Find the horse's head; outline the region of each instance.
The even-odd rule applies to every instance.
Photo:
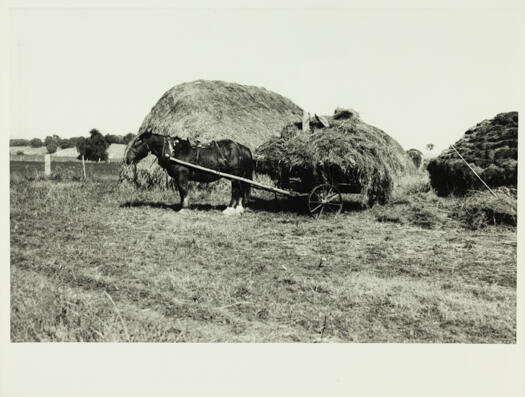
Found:
[[[166,138],[162,135],[154,133],[149,129],[144,132],[135,138],[131,146],[127,149],[125,157],[126,164],[136,163],[146,157],[150,152],[158,157],[164,156],[165,147],[166,141],[165,143]]]
[[[151,150],[150,147],[150,140],[152,135],[151,130],[147,130],[147,131],[141,134],[134,139],[130,147],[128,147],[126,151],[125,160],[126,164],[136,163],[147,156]]]
[[[179,137],[175,137],[171,138],[163,135],[154,133],[149,129],[144,132],[135,138],[133,142],[126,152],[125,159],[126,164],[136,163],[146,157],[150,153],[156,155],[162,162],[167,155],[183,156],[189,153],[192,148],[188,139],[182,139]]]

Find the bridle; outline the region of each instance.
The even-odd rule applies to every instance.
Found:
[[[140,135],[135,142],[137,142],[137,141],[141,143],[145,146],[149,153],[151,150],[149,144],[147,142],[140,138]]]
[[[164,156],[166,144],[167,145],[170,152],[170,153],[174,153],[174,149],[172,144],[170,140],[171,136],[155,133],[151,132],[150,134],[152,135],[159,136],[163,138],[163,144],[162,148],[161,157],[163,154]],[[137,140],[141,142],[146,148],[148,152],[152,152],[151,147],[148,142],[147,142],[140,138],[140,135]]]

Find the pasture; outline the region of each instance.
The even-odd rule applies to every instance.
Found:
[[[251,206],[242,217],[224,217],[221,212],[230,195],[222,183],[209,190],[191,192],[191,211],[177,214],[178,193],[167,191],[140,191],[118,183],[118,164],[88,164],[88,181],[76,177],[80,162],[57,164],[52,179],[42,179],[43,164],[11,162],[10,207],[11,283],[11,340],[15,342],[47,341],[218,342],[418,342],[516,343],[516,227],[498,225],[473,230],[451,215],[459,204],[456,198],[439,198],[431,192],[418,191],[389,206],[362,210],[350,205],[340,216],[315,219],[293,209],[285,199],[275,202],[270,194],[253,190]]]

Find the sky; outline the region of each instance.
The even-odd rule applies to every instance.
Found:
[[[87,136],[90,129],[97,128],[103,133],[124,134],[137,131],[143,119],[165,91],[177,84],[198,79],[221,80],[264,87],[285,96],[311,113],[332,114],[336,107],[351,107],[359,112],[363,121],[383,129],[404,147],[423,149],[428,142],[441,149],[458,140],[468,128],[499,113],[518,109],[521,102],[520,14],[512,9],[177,9],[122,8],[33,9],[11,9],[10,22],[10,138],[31,138],[57,134],[62,137]]]

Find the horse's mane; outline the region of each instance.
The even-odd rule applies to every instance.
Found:
[[[193,142],[188,139],[190,138],[182,138],[178,136],[171,136],[158,133],[154,132],[151,132],[151,135],[160,137],[171,140],[172,142],[174,141],[178,141],[177,146],[185,152],[190,151],[194,146],[199,148],[202,144],[198,141]]]

